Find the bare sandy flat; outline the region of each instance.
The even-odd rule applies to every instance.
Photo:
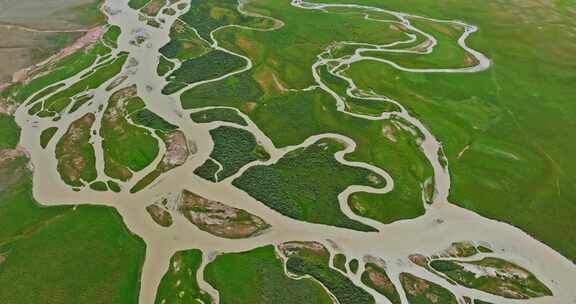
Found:
[[[0,0],[0,49],[0,83],[6,83],[11,79],[14,72],[27,67],[41,60],[50,55],[48,51],[53,51],[56,39],[59,35],[58,31],[71,31],[83,29],[94,25],[99,19],[95,10],[89,10],[90,5],[97,4],[100,0]]]
[[[77,29],[87,25],[79,19],[83,14],[80,8],[99,1],[100,0],[44,0],[40,1],[34,0],[0,0],[0,23],[7,24],[15,24],[45,30],[62,30]]]

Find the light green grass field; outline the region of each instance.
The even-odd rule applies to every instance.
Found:
[[[479,27],[479,32],[472,34],[466,43],[488,55],[494,65],[484,72],[460,74],[420,74],[398,71],[383,63],[364,61],[353,64],[346,73],[354,79],[361,89],[375,90],[399,101],[415,116],[422,121],[443,144],[452,174],[450,201],[491,218],[505,221],[521,228],[573,260],[576,254],[575,236],[566,237],[563,232],[576,230],[571,217],[576,211],[574,203],[576,182],[570,174],[576,167],[571,156],[576,150],[570,130],[576,127],[571,118],[576,111],[571,83],[576,80],[574,52],[568,51],[576,47],[569,29],[574,27],[573,4],[562,2],[546,5],[529,0],[536,10],[525,2],[498,3],[493,1],[472,4],[446,0],[433,4],[419,0],[383,2],[375,0],[336,0],[329,3],[357,3],[417,14],[428,17],[465,21]],[[262,32],[230,28],[218,31],[215,36],[222,45],[250,57],[254,63],[251,80],[258,82],[259,90],[240,87],[246,98],[237,95],[228,99],[218,99],[215,92],[222,83],[214,83],[192,89],[182,96],[183,106],[190,108],[211,105],[233,106],[247,113],[278,146],[297,143],[308,136],[325,132],[335,132],[350,136],[358,143],[358,150],[349,158],[371,163],[390,171],[400,188],[386,196],[361,198],[367,203],[377,200],[393,209],[368,211],[368,215],[386,222],[422,215],[422,206],[412,205],[419,193],[414,186],[423,182],[423,176],[412,172],[426,172],[427,163],[415,160],[422,157],[411,147],[410,161],[405,161],[385,152],[390,145],[377,135],[381,126],[342,115],[334,111],[333,101],[321,92],[284,93],[272,79],[289,88],[303,88],[313,84],[310,67],[323,47],[334,41],[350,40],[376,43],[397,40],[404,33],[386,28],[371,29],[372,24],[354,21],[354,16],[328,14],[291,7],[288,2],[257,0],[247,5],[246,9],[283,20],[286,26],[274,31]],[[462,29],[419,19],[413,23],[436,36],[440,44],[432,54],[424,56],[381,55],[405,65],[415,67],[461,67],[469,60],[453,42]],[[414,164],[423,169],[406,169]],[[330,24],[330,29],[323,30],[323,24]],[[376,32],[382,35],[376,37],[369,35]]]
[[[321,304],[333,302],[319,284],[308,279],[296,280],[288,278],[284,273],[282,262],[275,256],[273,246],[265,246],[248,252],[227,254],[219,256],[205,268],[205,280],[220,291],[220,303],[229,304],[288,303],[316,303]]]

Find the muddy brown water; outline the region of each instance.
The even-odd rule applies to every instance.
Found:
[[[499,256],[529,269],[553,291],[556,296],[529,300],[523,303],[571,303],[576,301],[576,290],[572,288],[576,278],[576,267],[568,260],[550,248],[513,226],[481,217],[477,214],[448,203],[446,199],[450,186],[449,168],[442,166],[438,153],[441,145],[421,122],[405,111],[398,114],[421,132],[424,137],[421,148],[435,169],[436,191],[434,202],[422,217],[383,225],[353,214],[346,202],[347,196],[356,191],[384,193],[393,189],[393,179],[383,170],[368,164],[346,161],[343,156],[355,149],[356,144],[349,138],[336,134],[320,134],[309,138],[298,146],[276,148],[267,136],[246,116],[240,113],[250,124],[245,128],[253,133],[270,154],[273,163],[292,150],[309,145],[322,138],[332,138],[347,143],[347,149],[336,154],[336,159],[346,165],[366,168],[383,176],[388,182],[386,188],[376,189],[368,187],[351,186],[338,196],[342,211],[349,217],[378,228],[379,233],[367,233],[298,221],[285,217],[265,206],[231,184],[232,178],[217,184],[206,181],[194,175],[193,171],[210,155],[213,145],[209,130],[227,123],[195,124],[188,117],[188,112],[181,108],[177,95],[166,96],[160,93],[166,82],[155,74],[159,48],[168,42],[169,25],[158,29],[147,27],[138,19],[137,13],[127,7],[125,1],[110,0],[106,3],[118,13],[110,16],[110,23],[120,26],[122,31],[116,52],[126,51],[140,64],[130,68],[128,80],[122,85],[138,84],[140,94],[149,109],[179,127],[198,148],[197,153],[184,164],[161,177],[159,181],[139,193],[131,194],[126,190],[150,170],[144,170],[135,175],[122,193],[98,192],[86,188],[79,192],[74,192],[62,182],[56,170],[56,162],[53,151],[56,140],[52,141],[45,150],[41,148],[38,140],[40,131],[51,126],[61,127],[54,138],[59,139],[68,124],[88,112],[94,112],[98,116],[94,129],[100,128],[98,107],[105,104],[111,93],[105,90],[107,83],[94,91],[94,102],[56,122],[29,116],[24,106],[17,111],[17,122],[22,128],[21,144],[30,152],[34,167],[34,195],[38,201],[46,205],[74,204],[86,202],[116,207],[130,230],[143,238],[148,246],[141,279],[140,304],[154,303],[157,287],[168,266],[171,256],[178,250],[197,248],[203,251],[206,257],[202,267],[217,253],[245,251],[264,245],[296,240],[324,242],[329,249],[333,243],[350,258],[362,259],[365,255],[377,256],[387,261],[389,276],[400,291],[398,273],[407,271],[443,286],[459,296],[467,295],[496,303],[519,303],[458,286],[454,286],[411,263],[407,257],[413,253],[431,254],[446,248],[451,242],[463,240],[488,242]],[[249,239],[231,240],[220,238],[199,230],[180,214],[175,213],[174,223],[168,230],[156,224],[146,211],[146,206],[161,197],[180,193],[183,188],[203,196],[249,212],[263,219],[273,226],[267,233]],[[482,55],[472,51],[480,64],[471,69],[409,70],[413,72],[442,72],[449,73],[470,72],[489,66]],[[93,136],[99,176],[103,177],[103,154],[99,136]],[[131,43],[134,33],[147,31],[149,38],[141,47]],[[217,298],[218,294],[203,278],[200,271],[198,278],[199,285]],[[149,167],[151,171],[160,160],[166,149],[161,144],[158,158]],[[301,1],[293,1],[294,5],[304,9],[318,9],[311,5],[304,6]],[[471,27],[469,32],[458,42],[466,50],[465,39],[475,28]],[[362,287],[359,275],[351,275],[353,282]],[[388,301],[370,290],[380,304]],[[80,78],[75,77],[62,82],[69,85]],[[315,78],[320,89],[327,90],[319,78]],[[349,61],[361,60],[362,54],[356,54]],[[340,100],[334,97],[339,109],[343,111]],[[165,18],[170,25],[177,16]],[[386,119],[386,117],[362,117],[366,119]],[[320,59],[313,68],[325,63]],[[244,70],[253,67],[251,61]],[[380,95],[366,98],[381,99]],[[225,78],[239,71],[220,77]],[[391,63],[395,68],[404,69]],[[403,294],[403,303],[407,303]]]

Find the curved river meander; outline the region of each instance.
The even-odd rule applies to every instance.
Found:
[[[370,60],[383,62],[403,71],[418,73],[471,73],[489,68],[491,63],[483,54],[467,46],[466,40],[477,28],[459,21],[438,20],[358,5],[315,4],[294,0],[291,4],[299,9],[322,10],[333,7],[363,9],[394,15],[405,28],[426,38],[419,47],[401,48],[416,41],[416,35],[408,35],[407,40],[384,45],[363,45],[353,55],[337,58],[329,57],[330,49],[320,55],[311,69],[316,82],[315,89],[321,89],[333,96],[339,111],[365,119],[383,120],[398,116],[421,135],[420,147],[434,170],[434,198],[423,216],[386,225],[358,216],[351,211],[345,199],[352,193],[358,191],[385,193],[393,189],[394,181],[384,170],[368,164],[346,161],[344,155],[355,149],[356,144],[349,138],[336,134],[322,134],[311,137],[297,146],[276,148],[269,138],[245,115],[240,113],[248,123],[247,128],[269,152],[272,158],[264,163],[273,163],[289,151],[309,145],[321,138],[334,138],[347,143],[347,149],[336,154],[336,159],[345,165],[368,168],[387,179],[386,187],[379,189],[352,185],[339,195],[340,206],[345,214],[353,219],[377,228],[379,232],[369,233],[298,221],[282,216],[230,184],[234,177],[215,184],[195,176],[192,172],[207,159],[214,145],[208,131],[216,127],[230,124],[222,122],[196,124],[187,117],[189,113],[197,110],[182,110],[178,94],[167,96],[160,92],[167,82],[156,74],[159,50],[169,39],[168,34],[170,26],[159,28],[146,27],[138,18],[138,13],[127,6],[126,1],[107,0],[106,5],[110,24],[118,25],[122,30],[117,49],[112,52],[128,51],[135,65],[125,68],[128,78],[123,85],[137,84],[147,107],[171,123],[177,125],[197,147],[197,151],[185,164],[170,171],[149,188],[135,194],[91,191],[88,187],[77,193],[62,182],[56,168],[55,154],[45,151],[53,151],[56,140],[52,141],[45,150],[40,147],[38,139],[40,131],[51,126],[60,127],[56,137],[62,136],[69,124],[90,111],[98,116],[94,128],[98,129],[102,111],[98,111],[99,105],[105,105],[111,93],[105,90],[107,83],[94,90],[94,102],[56,122],[29,116],[24,105],[17,112],[17,120],[22,128],[21,144],[30,152],[34,167],[34,196],[45,205],[74,204],[89,202],[116,208],[130,230],[144,239],[148,247],[141,281],[140,304],[154,303],[156,290],[162,276],[168,268],[170,257],[178,250],[197,248],[206,253],[202,268],[218,253],[246,251],[260,246],[294,240],[323,242],[329,250],[334,244],[350,258],[372,255],[386,260],[390,278],[399,287],[398,276],[399,272],[411,272],[445,287],[459,297],[466,295],[497,303],[519,303],[451,284],[413,265],[406,257],[413,253],[431,254],[447,247],[451,242],[463,240],[488,242],[495,250],[494,254],[528,268],[553,291],[555,296],[522,301],[524,303],[576,303],[576,292],[573,287],[576,280],[576,269],[572,263],[550,248],[513,226],[485,218],[449,203],[450,175],[441,144],[425,126],[402,106],[401,101],[396,101],[372,92],[362,92],[356,88],[354,81],[342,73],[346,66],[359,61]],[[179,193],[184,188],[198,194],[250,212],[266,220],[273,228],[265,233],[248,239],[231,240],[220,238],[199,230],[183,217],[176,215],[172,226],[166,229],[155,224],[144,208],[154,200],[169,193]],[[463,68],[407,68],[388,60],[362,55],[365,50],[427,54],[438,44],[435,38],[412,25],[411,18],[427,19],[436,22],[453,23],[465,29],[457,42],[474,60],[474,65]],[[400,111],[373,116],[346,112],[343,98],[323,83],[318,70],[328,65],[332,73],[348,82],[348,97],[394,103]],[[99,176],[103,176],[103,153],[99,137],[95,134],[92,139],[96,151]],[[145,29],[149,37],[143,46],[130,44],[134,34]],[[248,63],[242,70],[220,77],[224,78],[252,67],[251,59],[222,48],[212,41],[212,47],[243,57]],[[157,160],[143,172],[134,175],[132,184],[154,168],[166,149],[162,146]],[[198,277],[201,287],[217,298],[217,292],[203,280],[200,272]],[[380,303],[389,303],[385,298],[367,288]],[[170,25],[186,8],[173,17],[166,16],[166,24]],[[69,85],[79,79],[80,74],[62,82]],[[359,276],[352,275],[352,280],[360,286]],[[254,163],[246,166],[234,176],[239,175]],[[283,26],[282,22],[276,20],[275,27]],[[403,303],[407,303],[405,295],[401,292]]]

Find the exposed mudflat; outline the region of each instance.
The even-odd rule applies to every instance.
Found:
[[[0,85],[11,80],[13,73],[37,63],[51,54],[47,53],[39,57],[39,52],[48,50],[59,51],[53,47],[54,40],[61,37],[57,36],[65,32],[81,31],[75,35],[69,32],[68,37],[72,40],[80,36],[83,30],[96,24],[101,18],[97,14],[85,12],[87,6],[103,2],[100,0],[0,0],[0,49]]]
[[[36,0],[0,0],[0,24],[11,24],[18,25],[40,30],[65,30],[78,29],[84,27],[88,21],[77,20],[82,17],[82,12],[78,9],[84,6],[95,3],[102,2],[101,0],[44,0],[40,1]]]

